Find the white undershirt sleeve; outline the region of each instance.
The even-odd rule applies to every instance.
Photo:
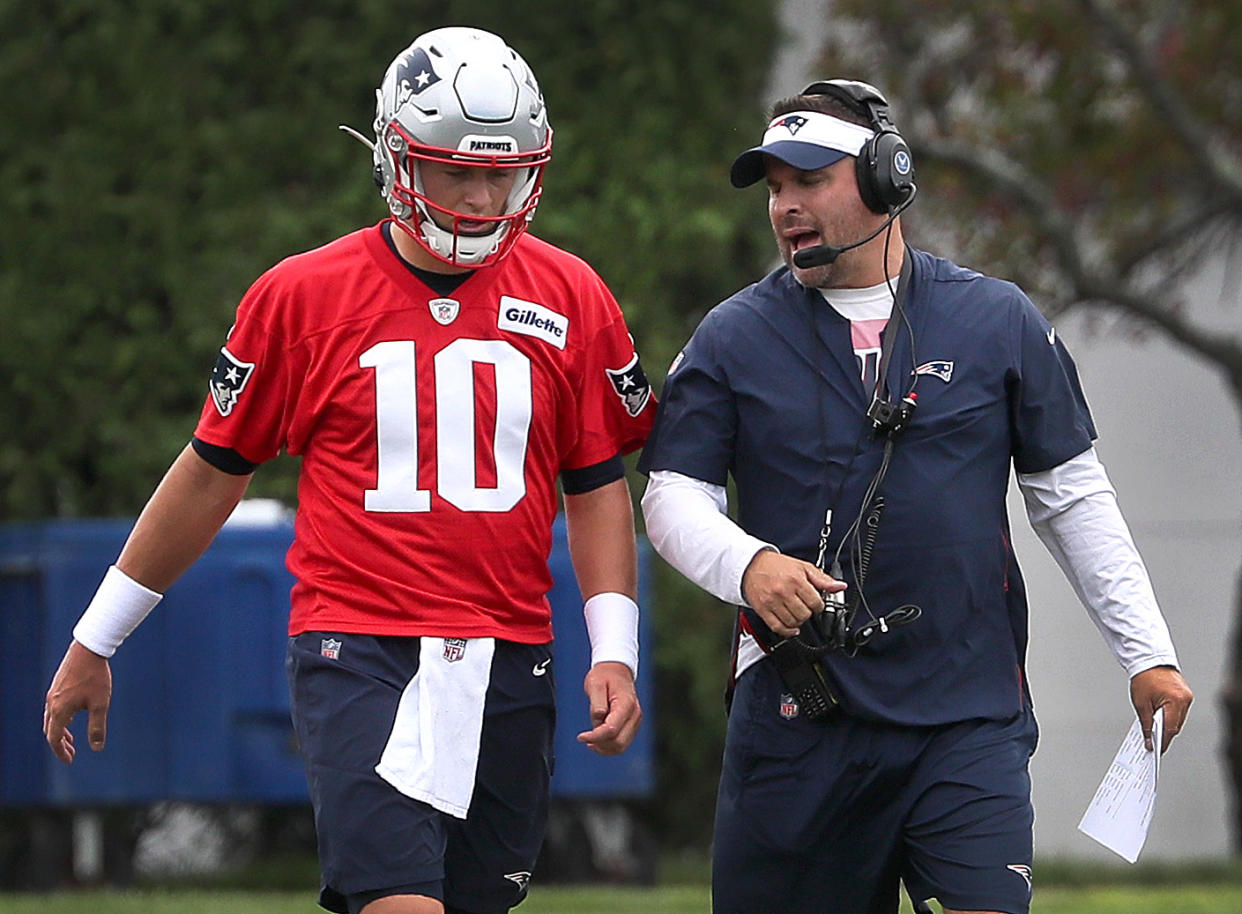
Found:
[[[737,605],[744,604],[741,589],[742,577],[751,560],[760,550],[776,548],[746,533],[727,514],[727,495],[724,487],[670,471],[651,472],[642,501],[647,536],[658,553],[685,577],[725,602]]]
[[[1178,666],[1174,646],[1147,573],[1116,500],[1116,493],[1093,448],[1047,471],[1016,476],[1032,526],[1061,569],[1117,659],[1130,676],[1159,665]]]

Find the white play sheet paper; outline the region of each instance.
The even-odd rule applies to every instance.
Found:
[[[1153,752],[1145,748],[1140,722],[1136,719],[1079,824],[1081,831],[1130,862],[1136,862],[1146,839],[1155,806],[1163,725],[1163,710],[1159,708],[1153,717]]]

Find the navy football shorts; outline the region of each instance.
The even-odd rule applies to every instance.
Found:
[[[294,726],[305,762],[314,811],[322,876],[320,906],[340,914],[354,914],[375,898],[396,894],[419,894],[441,899],[449,910],[483,914],[502,914],[523,899],[545,833],[555,720],[551,644],[527,645],[497,640],[486,697],[476,783],[467,819],[460,820],[400,793],[374,771],[389,738],[402,692],[418,668],[420,638],[307,632],[290,639],[287,660]]]
[[[825,722],[811,722],[796,713],[773,665],[765,660],[750,667],[739,679],[731,708],[716,814],[713,868],[713,912],[721,914],[896,914],[901,879],[916,900],[937,899],[946,908],[1027,914],[1030,904],[1033,818],[1028,764],[1038,736],[1034,716],[1028,711],[1009,721],[974,720],[940,727],[899,727],[837,715]]]

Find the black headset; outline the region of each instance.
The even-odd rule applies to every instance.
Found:
[[[852,111],[867,119],[875,133],[856,157],[857,179],[861,198],[872,212],[886,214],[908,199],[914,187],[914,171],[912,154],[908,145],[889,117],[889,105],[885,97],[874,87],[861,81],[834,79],[813,82],[802,91],[801,95],[826,95],[837,99]]]

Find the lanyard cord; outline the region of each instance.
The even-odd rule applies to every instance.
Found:
[[[873,431],[885,437],[880,465],[867,487],[858,514],[842,536],[829,566],[825,567],[833,510],[827,509],[819,540],[816,566],[836,579],[842,578],[840,559],[846,543],[851,543],[850,562],[855,584],[853,608],[847,605],[843,594],[824,594],[827,645],[815,653],[837,646],[851,656],[878,633],[913,621],[922,613],[919,607],[907,604],[877,619],[866,598],[864,585],[884,503],[878,491],[889,470],[896,435],[910,418],[915,400],[916,372],[907,392],[898,406],[900,422],[878,421],[877,415],[892,416],[894,409],[888,398],[887,374],[895,339],[901,328],[893,319],[898,317],[910,335],[911,359],[916,364],[913,328],[903,306],[912,272],[912,258],[907,248],[896,289],[886,271],[886,281],[893,299],[893,309],[886,327],[872,400],[866,416],[873,421]],[[869,621],[856,630],[852,629],[853,617],[859,606],[865,611]],[[832,502],[839,501],[849,475],[848,466]],[[884,261],[887,265],[891,228],[885,237]],[[885,412],[877,414],[877,406]]]

